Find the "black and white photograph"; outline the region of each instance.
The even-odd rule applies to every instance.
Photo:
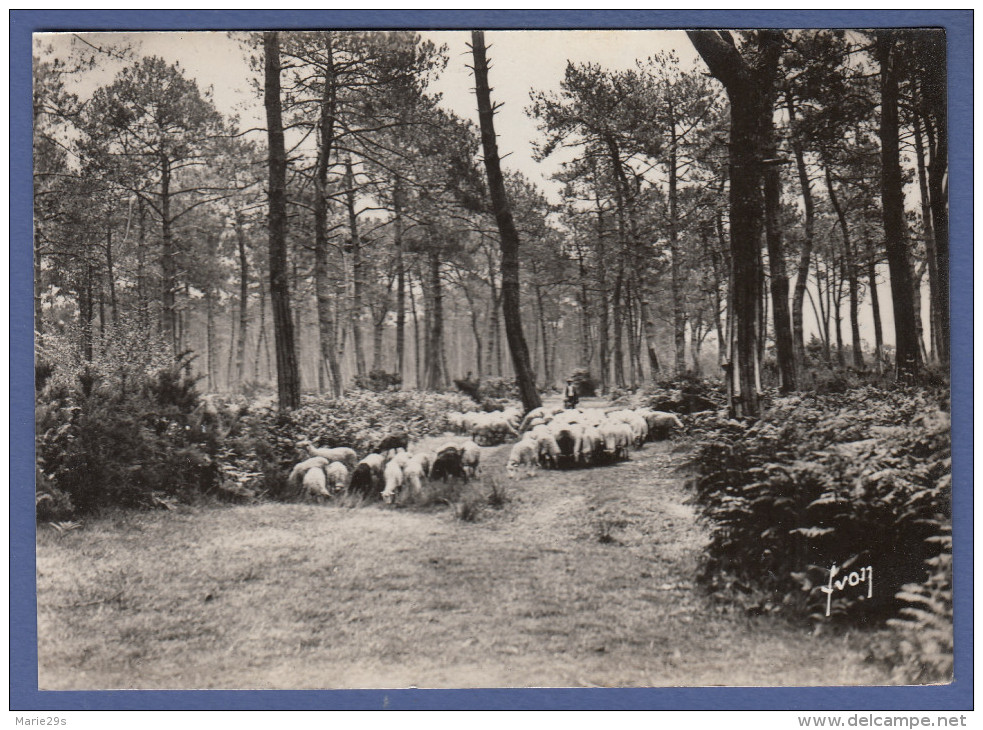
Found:
[[[38,690],[271,690],[501,688],[840,687],[947,685],[954,677],[947,36],[944,28],[580,30],[257,29],[250,31],[36,32],[33,36],[33,281],[37,658]]]

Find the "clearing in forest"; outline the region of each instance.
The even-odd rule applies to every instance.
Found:
[[[484,505],[473,523],[458,520],[452,508],[418,510],[374,505],[355,509],[336,506],[272,503],[148,513],[118,513],[64,534],[40,525],[38,540],[39,677],[41,689],[150,688],[292,688],[515,687],[883,684],[889,675],[866,659],[866,638],[854,631],[815,636],[810,629],[718,606],[693,581],[706,533],[695,517],[680,469],[686,455],[661,442],[633,453],[631,461],[607,467],[545,472],[509,483],[503,472],[509,445],[483,449],[486,492],[490,476],[505,485],[509,499],[500,509]]]

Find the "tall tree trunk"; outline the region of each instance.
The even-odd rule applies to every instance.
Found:
[[[824,160],[825,179],[830,200],[838,219],[842,234],[844,253],[844,272],[848,281],[849,291],[851,334],[853,353],[853,364],[855,368],[862,370],[865,366],[862,350],[862,345],[859,326],[859,289],[857,256],[850,233],[846,216],[835,190],[828,160]]]
[[[366,364],[361,327],[362,311],[362,290],[363,280],[361,254],[361,248],[355,203],[355,182],[351,158],[346,160],[345,184],[346,191],[345,195],[350,234],[350,241],[349,248],[352,265],[352,290],[350,320],[356,364],[356,373],[360,376],[366,375]]]
[[[580,343],[578,364],[581,369],[590,370],[593,357],[593,350],[591,333],[590,300],[588,292],[588,274],[582,250],[578,247],[578,262],[579,284],[578,292],[579,302]]]
[[[214,320],[213,293],[211,289],[207,289],[205,293],[206,313],[206,386],[209,392],[213,392],[216,388],[214,377],[214,362],[215,358],[214,345]]]
[[[679,376],[686,372],[685,355],[686,324],[687,320],[685,306],[683,265],[678,237],[678,175],[676,127],[671,98],[669,104],[669,118],[667,122],[670,138],[669,158],[667,163],[668,183],[668,233],[671,262],[671,289],[673,305],[673,322],[675,358],[674,365],[675,374]]]
[[[82,266],[82,281],[78,289],[79,313],[79,327],[83,359],[87,362],[91,362],[93,358],[92,325],[93,311],[92,282],[92,268],[89,262],[85,261]]]
[[[718,365],[723,368],[725,362],[729,362],[729,350],[728,341],[725,337],[725,328],[723,322],[731,317],[729,304],[726,309],[722,306],[725,300],[729,302],[729,292],[732,287],[727,288],[728,295],[721,296],[721,289],[724,284],[725,277],[723,272],[729,268],[724,258],[726,252],[729,248],[724,231],[722,212],[718,209],[715,216],[715,226],[719,249],[713,256],[715,323],[718,339]],[[726,331],[729,333],[729,326]]]
[[[491,103],[488,79],[488,70],[483,31],[472,31],[472,46],[477,97],[484,159],[492,202],[501,241],[502,260],[501,264],[502,274],[503,313],[513,366],[524,409],[528,411],[541,405],[541,401],[533,379],[528,348],[522,331],[519,280],[519,238],[512,216],[501,171],[493,120],[494,110]]]
[[[552,385],[552,374],[550,368],[550,360],[548,350],[548,337],[547,332],[548,328],[545,313],[542,289],[540,285],[534,283],[541,337],[544,386],[548,388]]]
[[[110,221],[107,225],[106,248],[106,263],[107,265],[106,274],[110,298],[110,309],[113,327],[118,323],[118,305],[116,288],[115,283],[115,277],[112,234],[112,226]]]
[[[490,290],[488,315],[486,319],[488,327],[488,375],[496,375],[501,376],[500,343],[499,333],[500,329],[500,321],[499,317],[500,307],[500,294],[495,282],[493,272],[489,272],[489,284]]]
[[[240,387],[245,378],[245,353],[248,328],[248,297],[249,269],[244,227],[241,212],[235,209],[233,221],[236,237],[239,266],[239,328],[235,346],[236,356],[236,363],[234,379],[230,386],[233,390]]]
[[[883,30],[877,33],[876,52],[881,74],[881,126],[880,130],[882,173],[881,189],[883,222],[886,252],[891,279],[892,300],[895,320],[896,366],[898,380],[917,379],[922,366],[915,326],[911,273],[904,208],[904,196],[899,154],[897,47],[897,31]]]
[[[776,31],[758,31],[756,39],[759,50],[752,66],[742,57],[729,33],[709,31],[687,31],[689,37],[714,76],[724,85],[730,102],[731,114],[730,149],[730,195],[733,299],[736,318],[736,361],[730,363],[730,376],[734,385],[730,407],[731,415],[741,417],[756,417],[759,411],[759,386],[758,339],[764,334],[757,331],[758,309],[760,305],[760,241],[763,213],[761,158],[773,111],[771,102],[781,47],[781,33]]]
[[[765,236],[769,262],[769,274],[773,322],[774,326],[780,392],[787,393],[796,390],[796,362],[793,333],[789,311],[789,290],[780,220],[781,196],[781,184],[778,164],[775,160],[778,151],[773,124],[769,119],[765,129],[766,139],[763,151],[766,160],[773,160],[764,163],[763,180],[765,219]],[[767,106],[772,106],[774,101],[768,101]],[[762,342],[764,332],[762,328]]]
[[[440,274],[440,262],[439,253],[435,248],[431,248],[428,257],[430,280],[430,296],[431,300],[430,315],[430,326],[428,334],[427,352],[426,387],[431,390],[442,390],[446,383],[446,373],[444,369],[444,320],[442,284]]]
[[[604,273],[605,269],[603,263],[599,266],[600,278],[600,288],[599,331],[598,335],[599,343],[600,375],[599,379],[602,392],[607,392],[609,388],[610,364],[609,329],[610,329],[609,302]]]
[[[938,264],[930,201],[928,190],[925,153],[922,130],[923,120],[916,112],[914,119],[915,147],[917,166],[922,220],[926,251],[926,260],[929,282],[930,319],[929,358],[933,360],[938,356],[939,348],[938,337],[941,330],[941,322],[937,305],[938,275]]]
[[[411,311],[413,322],[414,344],[414,363],[415,387],[420,389],[422,382],[422,372],[419,325],[418,312],[416,304],[416,297],[412,285],[409,292],[410,296]]]
[[[933,293],[933,304],[938,314],[938,351],[941,364],[948,367],[950,360],[949,258],[948,161],[947,91],[947,49],[944,31],[933,29],[922,31],[920,37],[927,45],[926,82],[923,86],[926,110],[931,118],[926,124],[926,130],[934,130],[929,146],[928,185],[934,235],[937,278],[938,285]]]
[[[225,382],[227,386],[233,381],[235,358],[236,326],[237,320],[237,310],[235,302],[230,302],[229,317],[229,344],[227,364],[225,370]]]
[[[137,274],[138,320],[141,328],[144,332],[150,328],[150,309],[148,287],[146,280],[146,265],[145,261],[146,241],[146,211],[143,197],[138,197],[138,225],[137,256]]]
[[[175,294],[176,285],[174,251],[170,212],[170,180],[171,176],[170,161],[166,155],[161,155],[160,162],[161,179],[160,184],[162,239],[161,259],[162,283],[162,325],[164,339],[170,346],[174,355],[178,353],[176,335]]]
[[[842,334],[842,292],[843,282],[845,278],[845,268],[844,257],[841,255],[838,268],[834,263],[832,274],[833,279],[835,282],[833,306],[831,310],[834,314],[835,331],[837,343],[837,362],[840,367],[845,366],[844,345]]]
[[[644,334],[645,346],[651,382],[655,382],[658,377],[660,372],[660,364],[657,353],[657,331],[652,307],[647,298],[640,293],[640,313]]]
[[[943,365],[948,366],[950,355],[949,261],[948,171],[947,161],[948,153],[945,108],[942,104],[940,127],[929,134],[928,189],[932,223],[937,287],[933,291],[933,308],[938,314],[938,335],[937,339],[939,359]],[[926,130],[933,130],[932,124],[926,124]]]
[[[800,368],[806,365],[803,316],[805,292],[808,281],[813,244],[815,212],[809,177],[800,140],[793,129],[791,136],[791,143],[796,162],[805,215],[802,242],[792,303],[792,332],[797,364]],[[785,93],[790,122],[794,127],[795,119],[795,109],[793,95],[790,90]]]
[[[37,335],[36,345],[40,345],[45,331],[42,313],[42,283],[41,279],[42,273],[42,257],[41,253],[42,243],[42,232],[39,220],[36,216],[34,223],[33,267],[34,321],[34,330]]]
[[[260,288],[260,294],[259,309],[260,313],[259,324],[259,330],[257,334],[256,347],[253,368],[253,379],[260,382],[260,370],[262,349],[267,336],[266,331],[266,313],[265,288],[262,277],[258,277]]]
[[[404,377],[405,355],[406,288],[406,280],[403,247],[403,226],[401,206],[401,190],[398,178],[394,183],[393,197],[394,213],[394,243],[396,254],[396,272],[397,286],[396,309],[396,339],[397,373],[402,381]]]
[[[329,376],[331,390],[336,397],[342,394],[342,380],[339,360],[344,356],[337,346],[337,336],[332,297],[337,287],[332,283],[329,257],[328,226],[327,222],[329,210],[327,177],[334,143],[334,129],[336,110],[336,90],[333,45],[333,34],[329,32],[325,36],[325,75],[320,106],[320,115],[318,129],[318,149],[315,172],[315,192],[313,204],[314,232],[314,275],[318,322],[318,344],[320,359]]]
[[[619,388],[625,388],[623,340],[623,309],[621,305],[622,293],[623,271],[619,268],[612,295],[614,338],[613,350],[614,368],[614,378],[615,386]]]
[[[277,369],[278,403],[281,410],[297,409],[300,401],[300,383],[291,316],[287,255],[286,174],[287,163],[285,151],[280,92],[280,53],[278,32],[264,32],[265,77],[264,104],[266,110],[269,154],[269,239],[270,289],[273,311]]]
[[[473,336],[475,343],[475,361],[476,363],[474,371],[477,375],[479,379],[484,372],[483,367],[483,340],[479,323],[478,305],[473,295],[466,286],[462,286],[468,301],[470,321]]]

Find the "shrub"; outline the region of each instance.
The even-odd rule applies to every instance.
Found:
[[[903,600],[896,596],[904,584],[922,584],[927,576],[926,560],[937,559],[942,549],[934,539],[949,516],[951,467],[948,414],[942,393],[925,390],[879,390],[868,387],[837,396],[775,398],[774,404],[753,427],[709,416],[693,424],[705,434],[693,460],[698,470],[695,498],[703,517],[711,524],[712,539],[702,563],[701,578],[711,591],[735,598],[750,608],[820,617],[825,614],[827,581],[830,566],[873,566],[875,579],[874,599],[866,601],[860,591],[835,593],[831,613],[854,621],[886,617],[898,612]]]
[[[155,506],[165,497],[186,500],[213,487],[218,471],[215,459],[219,437],[203,420],[189,358],[185,356],[168,366],[147,374],[116,377],[102,375],[85,368],[77,373],[75,385],[51,385],[38,395],[36,407],[37,503],[39,519],[87,513],[108,506]]]
[[[585,369],[576,369],[568,377],[573,381],[578,397],[592,397],[596,396],[599,385],[599,383],[591,374],[589,370]]]
[[[953,632],[951,524],[938,524],[939,535],[929,539],[940,544],[943,550],[939,555],[926,561],[932,571],[928,579],[922,584],[905,584],[898,596],[904,605],[899,612],[902,617],[888,621],[896,630],[889,642],[891,646],[880,658],[891,666],[894,679],[899,682],[913,684],[953,681]]]
[[[381,392],[393,390],[397,390],[401,387],[402,381],[400,374],[396,373],[390,373],[380,370],[373,370],[366,375],[355,376],[354,382],[356,388],[367,390],[374,392]]]
[[[657,410],[685,414],[689,414],[722,408],[726,401],[726,393],[722,382],[687,374],[683,374],[674,379],[664,379],[642,389],[634,399],[634,405],[649,407]]]

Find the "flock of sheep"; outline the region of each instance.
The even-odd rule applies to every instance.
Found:
[[[412,453],[407,450],[408,440],[405,434],[394,434],[383,439],[373,452],[356,462],[357,453],[349,447],[317,448],[307,439],[298,442],[298,447],[308,450],[309,458],[295,465],[287,479],[292,486],[301,486],[305,494],[315,499],[330,498],[345,492],[371,500],[381,499],[391,505],[404,488],[412,495],[421,495],[425,481],[452,478],[467,480],[474,477],[480,470],[480,447],[471,439],[458,439],[446,442],[437,450],[421,449]]]
[[[507,466],[508,475],[514,479],[522,466],[532,467],[589,466],[629,458],[629,448],[639,448],[646,440],[666,438],[672,430],[684,428],[675,414],[643,408],[635,409],[609,409],[587,408],[583,409],[539,408],[529,412],[521,422],[518,431],[524,435],[512,448]]]
[[[676,414],[643,408],[584,409],[538,408],[523,416],[517,407],[501,411],[448,414],[448,423],[463,437],[446,441],[436,452],[428,449],[408,450],[408,436],[402,432],[387,436],[378,443],[373,452],[359,460],[355,451],[349,447],[318,448],[307,439],[298,442],[298,447],[307,451],[309,457],[294,467],[287,481],[314,499],[329,498],[344,492],[392,504],[404,489],[411,495],[421,495],[426,481],[458,478],[466,481],[479,473],[481,449],[479,445],[495,445],[513,437],[521,437],[512,447],[507,466],[508,475],[515,479],[521,467],[589,466],[629,458],[629,448],[639,448],[646,440],[665,438],[675,429],[683,429]]]

